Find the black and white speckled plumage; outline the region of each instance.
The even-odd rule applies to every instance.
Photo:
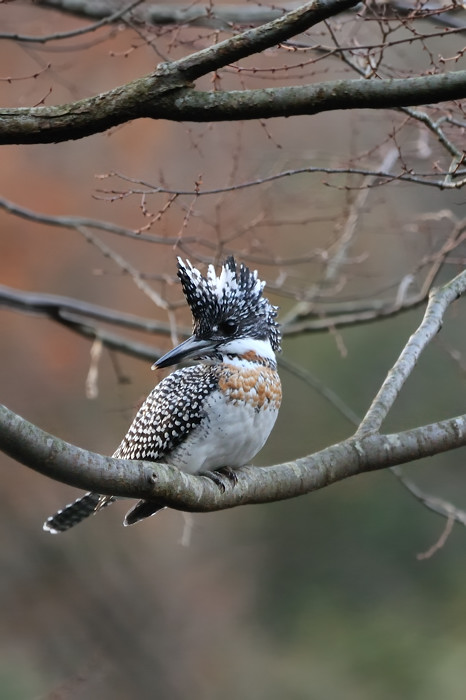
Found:
[[[182,287],[193,316],[193,334],[201,338],[210,338],[217,330],[222,321],[234,317],[238,323],[238,327],[233,337],[249,337],[261,340],[269,339],[273,351],[280,351],[280,334],[279,325],[276,321],[277,307],[272,305],[262,294],[265,283],[258,280],[257,271],[252,271],[243,264],[237,264],[233,257],[228,257],[223,265],[219,276],[216,275],[214,267],[210,264],[205,278],[189,261],[184,262],[178,257],[178,275],[181,281]]]
[[[225,262],[218,277],[211,265],[205,277],[187,261],[178,260],[178,275],[193,316],[193,337],[163,357],[154,366],[168,366],[185,357],[202,361],[198,364],[175,371],[163,379],[150,393],[113,456],[117,458],[166,462],[190,473],[203,473],[227,466],[235,468],[247,463],[261,448],[273,427],[281,399],[280,381],[277,373],[274,352],[280,349],[280,331],[276,318],[277,310],[262,294],[264,285],[253,272],[230,257]],[[65,531],[93,513],[115,501],[114,497],[88,493],[47,520],[43,529],[53,533]],[[132,524],[159,511],[165,505],[150,501],[139,501],[125,517],[125,525]]]
[[[185,439],[195,427],[199,425],[205,415],[205,398],[218,387],[217,373],[213,365],[196,365],[173,372],[154,388],[143,404],[120,445],[113,456],[118,458],[153,461],[157,460],[170,462],[170,454],[176,446]]]

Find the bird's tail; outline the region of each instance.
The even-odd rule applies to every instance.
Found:
[[[102,508],[113,503],[116,499],[112,496],[103,496],[97,493],[89,492],[72,503],[68,505],[46,520],[43,526],[44,530],[53,534],[58,534],[65,531],[79,523]]]

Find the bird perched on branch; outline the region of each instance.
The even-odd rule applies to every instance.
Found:
[[[195,364],[174,371],[157,384],[139,410],[125,437],[113,456],[121,459],[165,462],[191,474],[208,475],[216,481],[215,471],[226,469],[231,471],[248,463],[264,445],[275,423],[281,400],[281,386],[274,353],[280,349],[280,330],[276,319],[277,309],[263,295],[264,282],[259,280],[256,272],[228,257],[217,276],[211,264],[205,277],[188,261],[178,260],[178,276],[193,317],[193,335],[154,363],[153,368],[165,368],[186,360],[196,360]],[[114,501],[115,497],[89,492],[47,519],[43,529],[54,534],[65,531]],[[130,525],[154,514],[166,506],[155,500],[140,500],[126,515],[124,525]]]

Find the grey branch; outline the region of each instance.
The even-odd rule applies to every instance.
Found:
[[[226,29],[233,24],[245,24],[252,26],[269,22],[282,16],[284,9],[251,4],[239,5],[221,5],[190,3],[185,4],[177,3],[145,3],[131,14],[135,22],[161,26],[169,24],[178,25],[187,25]],[[110,17],[115,8],[114,0],[102,0],[98,3],[87,0],[80,2],[65,0],[41,0],[41,5],[84,17],[110,22]],[[284,5],[289,9],[295,9],[300,3],[296,2]]]
[[[73,298],[64,296],[44,293],[27,292],[22,290],[18,290],[4,285],[0,285],[0,307],[7,308],[48,318],[65,324],[76,321],[86,322],[89,318],[127,328],[165,335],[169,335],[173,332],[170,324],[119,311]],[[186,330],[182,335],[190,335]]]
[[[125,122],[144,117],[177,119],[173,117],[158,115],[158,109],[170,109],[170,94],[184,88],[189,90],[193,81],[204,75],[257,52],[271,47],[357,4],[357,0],[314,0],[272,21],[234,36],[179,60],[159,65],[154,73],[94,97],[69,104],[51,107],[0,109],[0,143],[48,143],[79,138],[103,131]],[[212,120],[204,114],[201,121]]]
[[[179,241],[178,236],[167,237],[136,231],[120,226],[112,222],[85,217],[77,216],[58,216],[48,215],[19,205],[0,196],[0,208],[11,214],[32,222],[42,224],[70,229],[78,231],[84,228],[91,229],[96,229],[100,231],[110,233],[135,240],[170,246],[176,245]],[[186,236],[182,238],[184,243],[195,243],[199,241],[199,238],[194,236]]]
[[[433,292],[423,322],[409,340],[398,361],[390,372],[359,430],[353,437],[319,452],[294,461],[265,468],[246,467],[239,470],[237,485],[222,492],[209,479],[189,475],[164,464],[126,461],[103,456],[83,450],[45,432],[14,413],[4,406],[0,406],[0,449],[14,459],[43,474],[73,486],[115,496],[163,500],[172,508],[190,511],[218,510],[244,504],[261,503],[292,498],[360,473],[391,467],[466,446],[466,414],[392,435],[382,435],[376,431],[392,405],[408,374],[412,371],[420,354],[438,329],[448,306],[466,291],[466,271],[438,290]]]
[[[422,352],[430,341],[435,337],[442,325],[444,315],[448,306],[466,292],[466,271],[462,271],[458,276],[442,287],[432,290],[423,320],[419,327],[409,340],[394,366],[389,373],[358,429],[357,435],[362,435],[379,430],[382,423],[388,414],[405,382],[412,372]]]
[[[466,415],[392,435],[371,435],[360,438],[351,438],[309,456],[290,462],[265,468],[247,467],[238,470],[238,482],[223,492],[208,478],[189,475],[165,464],[114,459],[81,449],[43,431],[0,404],[0,449],[14,459],[47,476],[75,487],[115,496],[161,500],[172,508],[192,512],[202,512],[226,509],[241,505],[263,503],[297,497],[352,476],[401,464],[461,447],[466,445]]]
[[[330,81],[310,85],[250,90],[205,92],[186,87],[186,81],[163,68],[155,73],[97,96],[66,105],[23,108],[0,108],[0,144],[50,143],[82,138],[138,118],[146,118],[198,122],[262,119],[303,115],[313,115],[326,111],[357,109],[391,109],[466,98],[466,71],[401,79],[366,80],[362,79]]]
[[[466,98],[466,71],[460,71],[402,79],[342,80],[307,85],[252,90],[203,92],[194,89],[192,82],[210,72],[282,42],[320,22],[356,5],[355,0],[315,0],[270,22],[242,33],[176,61],[160,65],[155,72],[96,96],[64,105],[0,109],[0,144],[49,143],[81,138],[138,118],[167,119],[178,121],[224,121],[310,115],[332,110],[397,108]]]
[[[85,34],[93,32],[102,27],[113,23],[121,19],[125,14],[129,13],[132,9],[141,4],[142,0],[135,0],[135,1],[115,11],[114,5],[112,10],[109,6],[109,12],[105,14],[101,15],[101,19],[91,25],[86,26],[79,29],[65,32],[60,32],[49,35],[34,35],[28,36],[15,33],[0,33],[0,39],[7,39],[17,41],[32,43],[46,43],[50,41],[64,40]]]
[[[28,313],[41,316],[61,325],[69,330],[92,340],[98,339],[109,349],[153,362],[163,354],[161,350],[146,343],[139,342],[109,331],[95,321],[111,324],[118,327],[138,330],[152,334],[170,335],[172,329],[170,324],[112,309],[73,298],[58,295],[26,291],[0,285],[0,308],[7,308],[20,313]],[[426,296],[422,293],[406,299],[401,303],[393,303],[375,299],[371,302],[344,302],[340,305],[315,304],[313,317],[301,321],[284,324],[282,330],[284,336],[290,336],[325,332],[332,328],[339,328],[364,324],[401,314],[417,307],[424,302]],[[188,337],[190,334],[187,328],[178,329],[179,337]],[[280,364],[286,367],[286,360],[280,359]]]
[[[258,3],[229,4],[199,3],[149,3],[145,2],[131,13],[135,22],[163,26],[169,24],[199,26],[226,30],[237,24],[252,26],[272,21],[283,15],[284,11],[296,8],[301,3],[297,2],[280,3],[280,7],[270,6]],[[390,13],[418,18],[424,18],[452,28],[466,28],[465,14],[459,6],[452,12],[450,4],[433,1],[420,3],[413,0],[389,0],[385,2],[380,1],[370,7],[371,13],[385,16]],[[99,20],[103,23],[115,22],[117,18],[111,17],[115,10],[115,0],[101,0],[97,3],[92,0],[41,0],[38,4],[75,15]],[[123,14],[129,10],[124,8],[119,12]]]

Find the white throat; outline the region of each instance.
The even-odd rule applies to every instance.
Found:
[[[255,353],[258,357],[275,362],[275,354],[269,340],[262,340],[250,338],[243,338],[239,339],[235,339],[223,344],[222,345],[220,350],[223,355],[235,355],[242,356],[250,352]]]

